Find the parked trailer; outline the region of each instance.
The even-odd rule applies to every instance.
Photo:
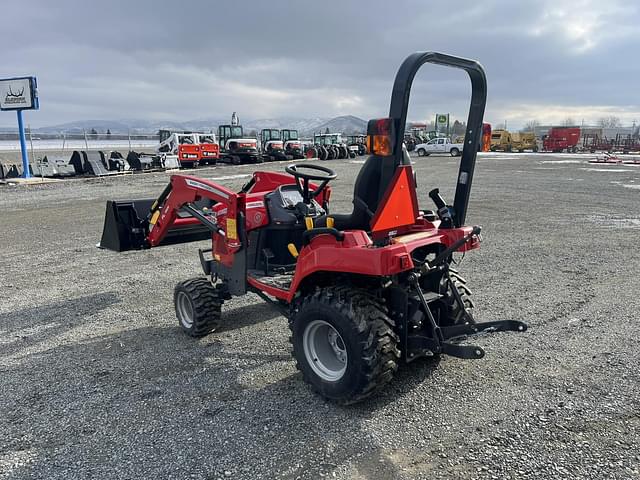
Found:
[[[511,134],[512,144],[511,143],[512,150],[516,150],[519,152],[523,152],[526,150],[531,150],[534,152],[538,152],[538,147],[535,134],[532,132],[516,132]]]
[[[631,134],[624,134],[618,133],[614,142],[614,151],[621,152],[627,154],[633,152],[640,152],[640,140],[635,136]]]
[[[497,151],[512,152],[512,139],[511,134],[508,130],[504,129],[495,129],[491,134],[490,151]]]
[[[612,153],[614,149],[614,141],[601,136],[597,133],[589,132],[591,133],[583,133],[582,138],[582,150],[591,152],[589,153],[603,152]]]
[[[581,131],[579,127],[552,127],[543,139],[543,150],[558,153],[566,150],[569,153],[575,153],[579,150],[577,146],[580,139]]]

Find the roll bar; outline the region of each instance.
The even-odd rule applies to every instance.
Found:
[[[465,143],[460,164],[454,203],[454,225],[458,227],[464,224],[468,205],[478,148],[482,133],[483,117],[486,103],[487,89],[487,82],[483,67],[476,61],[435,52],[417,52],[408,56],[401,65],[396,75],[393,88],[389,116],[394,120],[396,137],[395,141],[396,149],[394,153],[394,167],[408,163],[408,158],[403,153],[402,146],[411,89],[414,77],[420,67],[426,63],[441,65],[465,70],[470,77],[472,88],[471,101],[465,138]]]

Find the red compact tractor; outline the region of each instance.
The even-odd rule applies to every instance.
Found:
[[[368,122],[368,157],[355,181],[352,212],[342,214],[330,212],[331,182],[337,176],[331,169],[315,164],[287,165],[285,173],[259,172],[237,193],[207,179],[175,174],[157,200],[108,201],[101,247],[118,251],[155,247],[165,244],[211,238],[211,248],[199,252],[203,275],[178,284],[173,294],[178,323],[187,334],[197,338],[213,332],[220,323],[224,301],[253,291],[288,317],[294,358],[305,379],[321,396],[341,404],[359,402],[390,381],[401,363],[444,354],[473,360],[485,356],[482,348],[462,342],[479,332],[526,331],[526,324],[512,320],[477,323],[472,315],[473,304],[465,280],[452,266],[454,253],[480,248],[480,226],[464,226],[486,99],[486,81],[483,69],[477,62],[432,52],[409,55],[398,71],[393,88],[389,117]],[[418,208],[416,179],[403,140],[411,84],[418,69],[426,62],[464,69],[472,82],[472,99],[463,151],[453,205],[448,205],[435,188],[430,194],[435,210]]]

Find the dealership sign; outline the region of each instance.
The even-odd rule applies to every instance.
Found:
[[[37,90],[37,83],[35,77],[18,77],[20,78],[0,79],[0,110],[20,110],[39,109]]]
[[[444,126],[448,125],[449,121],[449,114],[437,114],[436,117],[436,124],[439,126]]]
[[[0,79],[0,110],[5,111],[15,111],[17,116],[18,129],[21,152],[23,172],[22,176],[29,179],[31,176],[27,152],[23,114],[23,110],[38,110],[39,104],[37,89],[37,82],[35,77],[13,77],[15,78]]]

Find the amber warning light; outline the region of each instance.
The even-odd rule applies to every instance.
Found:
[[[393,119],[389,118],[384,118],[382,119],[376,119],[368,121],[367,134],[367,145],[370,153],[375,155],[384,156],[393,156],[395,145],[394,146],[395,132]]]

